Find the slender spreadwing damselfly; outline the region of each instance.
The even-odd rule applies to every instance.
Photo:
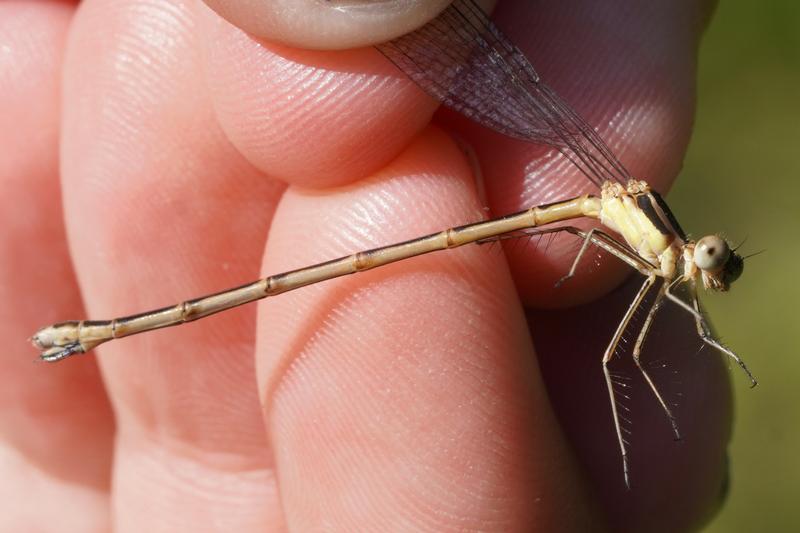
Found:
[[[545,84],[525,56],[490,21],[473,0],[456,0],[433,21],[416,31],[378,47],[382,53],[432,97],[477,122],[513,138],[554,147],[575,166],[599,192],[533,207],[517,213],[448,229],[407,241],[369,250],[268,277],[242,286],[144,313],[108,320],[67,321],[39,329],[31,339],[45,361],[56,362],[73,354],[84,353],[109,340],[192,321],[241,305],[329,279],[367,270],[431,252],[530,235],[570,233],[582,239],[582,245],[562,282],[573,276],[581,258],[592,245],[606,251],[640,273],[645,278],[602,354],[602,363],[626,482],[629,486],[628,450],[622,432],[614,383],[608,366],[637,310],[649,301],[646,315],[632,350],[633,359],[664,411],[677,438],[681,438],[674,415],[640,360],[643,343],[663,302],[672,302],[693,316],[700,340],[738,363],[755,386],[756,382],[741,359],[715,339],[699,306],[697,283],[712,291],[726,291],[743,271],[743,258],[722,238],[713,234],[694,241],[686,236],[661,196],[644,181],[634,179],[591,126]],[[581,218],[596,219],[601,226],[586,231],[570,225],[553,225]],[[688,288],[688,302],[674,293],[678,285]],[[652,291],[656,296],[650,301],[646,299]]]

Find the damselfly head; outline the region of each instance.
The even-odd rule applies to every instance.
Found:
[[[722,238],[716,235],[711,235],[702,238],[695,244],[693,259],[696,266],[700,269],[703,282],[705,288],[720,291],[727,291],[735,280],[739,278],[743,270],[743,258],[732,250],[729,244]]]

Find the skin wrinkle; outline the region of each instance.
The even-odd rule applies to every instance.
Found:
[[[117,438],[132,442],[149,441],[146,445],[138,444],[137,447],[144,449],[157,449],[163,452],[221,472],[233,474],[250,472],[254,473],[270,471],[272,458],[270,454],[262,453],[247,455],[233,451],[228,451],[215,447],[198,446],[192,441],[181,436],[171,435],[159,430],[155,427],[144,427],[137,423],[125,423],[118,427]],[[225,430],[224,425],[219,428]],[[175,471],[180,474],[180,469]],[[263,451],[263,447],[258,450]],[[265,458],[267,463],[265,468]]]
[[[258,499],[265,486],[274,486],[273,471],[266,469],[247,470],[240,468],[219,470],[219,464],[205,456],[194,457],[166,447],[150,445],[132,447],[138,441],[125,439],[126,447],[119,451],[125,462],[118,467],[132,476],[141,478],[142,482],[127,486],[128,498],[137,506],[148,500],[147,496],[158,495],[145,508],[117,509],[117,516],[143,512],[166,516],[158,525],[159,529],[167,531],[182,530],[186,525],[184,517],[173,511],[185,508],[185,501],[191,499],[206,503],[195,510],[196,516],[206,529],[213,531],[238,529],[248,523],[254,529],[271,521],[266,508]],[[225,508],[242,509],[239,513],[220,512]],[[131,524],[127,522],[118,523],[118,527],[123,528]],[[140,492],[138,496],[130,493],[131,489]],[[147,479],[155,474],[153,481]],[[170,475],[163,475],[166,469]]]

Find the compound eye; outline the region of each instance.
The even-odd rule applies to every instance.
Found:
[[[719,271],[725,265],[729,258],[731,252],[729,247],[725,240],[714,235],[704,237],[697,242],[694,253],[694,261],[698,268],[702,270],[712,272]]]

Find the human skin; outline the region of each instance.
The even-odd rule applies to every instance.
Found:
[[[3,208],[0,212],[0,333],[5,341],[0,391],[3,471],[1,530],[119,531],[451,531],[684,531],[698,528],[720,504],[732,408],[726,370],[718,354],[701,351],[691,321],[667,307],[644,357],[668,362],[684,383],[677,416],[686,440],[673,443],[668,423],[642,382],[630,394],[633,490],[625,490],[600,364],[601,353],[639,278],[614,291],[628,271],[611,260],[585,269],[560,290],[552,288],[574,257],[575,241],[501,248],[471,246],[312,286],[188,325],[118,341],[55,365],[37,364],[26,340],[37,327],[69,318],[108,318],[154,308],[268,275],[468,222],[502,214],[587,191],[587,181],[568,164],[553,164],[549,150],[501,137],[445,111],[429,123],[436,105],[373,49],[335,50],[356,43],[366,46],[391,29],[431,16],[430,8],[337,24],[331,31],[325,22],[362,2],[322,5],[321,11],[280,12],[278,3],[242,3],[238,11],[214,7],[259,37],[250,36],[202,4],[151,0],[86,1],[78,8],[67,2],[6,2],[0,5],[0,177]],[[678,172],[689,135],[693,112],[695,49],[712,7],[702,2],[589,2],[503,2],[495,15],[555,88],[597,128],[632,172],[664,191]],[[280,28],[280,20],[300,16],[318,30],[305,35]],[[479,186],[465,149],[469,145],[483,174]]]

